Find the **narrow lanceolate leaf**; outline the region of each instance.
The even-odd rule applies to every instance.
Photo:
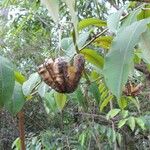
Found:
[[[115,32],[116,32],[119,26],[119,22],[123,12],[123,9],[122,9],[117,12],[110,15],[109,16],[107,20],[107,24],[110,31]]]
[[[150,21],[150,19],[146,19],[134,23],[127,27],[119,33],[117,35],[113,41],[112,46],[110,51],[107,55],[105,59],[104,70],[104,75],[106,83],[108,87],[115,96],[119,99],[121,95],[122,91],[122,88],[125,84],[128,78],[129,71],[131,70],[133,62],[133,50],[135,45],[137,44],[142,33],[145,32],[147,25]]]
[[[1,56],[0,57],[0,107],[1,107],[6,103],[11,100],[11,98],[12,96],[15,83],[15,78],[13,69],[13,65],[5,58]]]
[[[58,23],[59,19],[59,0],[41,0],[41,2],[48,10],[53,20],[57,23]]]
[[[77,30],[78,19],[77,14],[75,10],[75,0],[64,0],[64,2],[65,2],[69,9],[70,15],[71,13],[71,18],[75,28],[75,33]]]
[[[15,84],[13,95],[11,100],[5,104],[5,107],[14,115],[16,115],[22,108],[25,102],[25,98],[22,91],[22,88],[21,83],[20,85],[17,81]]]
[[[96,18],[86,18],[88,19],[81,20],[78,25],[78,29],[81,30],[89,26],[95,26],[100,27],[105,26],[108,24],[104,21]]]
[[[98,86],[95,82],[91,84],[89,88],[89,92],[92,94],[95,99],[97,103],[98,104],[99,104],[100,98],[100,93],[98,87]]]
[[[100,107],[100,111],[104,111],[103,110],[109,103],[113,98],[113,95],[109,95],[109,96],[105,98],[103,102],[101,103]]]
[[[56,103],[60,111],[61,110],[63,109],[65,105],[67,100],[67,96],[65,94],[56,92],[55,91],[54,95]]]
[[[145,62],[150,64],[150,28],[147,28],[146,32],[142,33],[141,39],[139,45],[142,51],[141,50],[142,54],[142,57]]]
[[[97,52],[95,50],[89,49],[85,48],[87,49],[83,49],[81,52],[84,56],[87,61],[99,68],[103,68],[104,60],[104,58]]]

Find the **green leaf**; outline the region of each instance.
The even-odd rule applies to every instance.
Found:
[[[109,95],[107,98],[106,97],[102,103],[101,105],[100,103],[100,111],[104,111],[102,110],[107,106],[111,99],[112,100],[113,99],[113,95]]]
[[[122,117],[122,118],[126,118],[129,114],[128,110],[122,110],[120,114]]]
[[[121,97],[119,101],[118,102],[119,106],[121,109],[125,109],[128,103],[127,104],[127,100],[126,97]]]
[[[122,26],[121,24],[121,29],[125,28],[125,27],[130,25],[134,22],[137,21],[137,16],[140,12],[141,8],[139,8],[135,10],[130,13],[123,21]]]
[[[107,23],[109,30],[113,32],[116,32],[119,26],[120,19],[122,15],[123,11],[123,9],[122,9],[118,11],[117,12],[112,14],[108,16]]]
[[[137,17],[138,20],[145,19],[145,18],[149,18],[150,16],[150,5],[145,5],[145,9],[142,9],[142,10]]]
[[[71,17],[73,23],[74,24],[75,32],[77,32],[78,17],[77,17],[77,13],[75,12],[75,0],[71,0],[71,1],[70,0],[64,0],[64,1],[66,4],[68,6],[69,10],[70,11]],[[77,34],[77,33],[76,34]]]
[[[20,111],[21,111],[22,108],[25,102],[25,98],[22,91],[22,85],[20,83],[16,82],[15,81],[14,93],[13,91],[12,99],[5,104],[5,106],[7,109],[8,110],[14,115],[15,115]]]
[[[60,111],[61,110],[63,109],[65,105],[67,100],[67,96],[65,94],[56,92],[55,91],[54,95],[56,103]]]
[[[57,106],[56,102],[54,98],[54,91],[53,90],[45,94],[44,99],[44,105],[47,113],[49,114],[51,112],[56,112],[57,110]]]
[[[10,101],[13,93],[15,82],[15,78],[13,69],[13,65],[5,58],[1,56],[0,57],[0,107],[1,107],[6,103]]]
[[[49,88],[49,86],[44,82],[43,82],[39,85],[38,90],[38,92],[41,97],[44,97]]]
[[[100,93],[98,87],[98,86],[95,82],[93,83],[89,86],[89,92],[91,92],[97,103],[98,104],[99,104],[100,98]]]
[[[107,119],[115,117],[121,110],[119,109],[113,109],[109,111],[106,116]]]
[[[21,148],[21,141],[19,137],[17,138],[16,139],[12,144],[11,148],[15,150],[20,150]]]
[[[29,96],[30,95],[32,91],[35,87],[37,84],[37,83],[41,82],[39,81],[41,80],[39,75],[37,74],[39,73],[34,73],[30,75],[29,79],[25,82],[24,82],[22,87],[23,91],[23,93],[25,96]]]
[[[131,130],[134,131],[135,127],[135,118],[131,116],[131,117],[128,118],[128,122],[127,122]]]
[[[122,128],[120,127],[124,126],[128,119],[124,119],[120,120],[118,124],[118,128]]]
[[[23,84],[26,80],[25,76],[23,76],[20,72],[16,71],[14,72],[16,81],[20,83],[21,84]]]
[[[118,142],[119,146],[121,146],[122,142],[122,135],[119,133],[117,133],[117,138],[116,138]]]
[[[99,27],[106,26],[107,25],[105,21],[99,19],[93,18],[86,18],[88,19],[81,20],[78,25],[78,29],[81,30],[87,27],[92,25],[95,26]]]
[[[135,97],[128,97],[128,98],[136,107],[139,112],[140,112],[140,104],[138,100],[138,97],[133,98]]]
[[[80,88],[77,88],[77,90],[75,92],[77,100],[77,101],[79,104],[80,105],[81,105],[84,109],[86,105],[85,104],[85,99],[83,94]]]
[[[61,41],[61,48],[65,50],[67,50],[69,47],[73,42],[72,38],[70,37],[66,37],[68,38],[63,38]]]
[[[84,49],[79,53],[82,53],[87,61],[99,68],[103,68],[104,60],[104,58],[98,53],[94,50],[90,49],[86,49],[88,48]]]
[[[146,32],[142,33],[141,38],[139,45],[142,50],[141,53],[142,51],[142,55],[141,56],[145,62],[150,64],[150,28],[147,28]]]
[[[117,35],[113,41],[112,45],[111,50],[107,55],[105,59],[104,70],[104,75],[106,83],[108,87],[115,96],[116,96],[119,100],[122,93],[122,88],[125,84],[127,82],[128,76],[130,71],[133,66],[133,52],[134,46],[138,43],[140,35],[146,30],[147,23],[150,22],[150,19],[146,19],[134,23],[127,27],[119,33]]]
[[[105,49],[109,49],[113,39],[111,36],[101,36],[95,40],[93,41],[95,42],[91,43],[97,46],[101,47]]]
[[[55,22],[56,23],[58,23],[59,19],[59,0],[41,0],[42,3],[45,7],[46,5],[46,7],[48,10],[52,18]]]
[[[140,128],[141,126],[141,129],[145,130],[145,125],[144,121],[140,118],[135,118],[136,122],[139,126]]]

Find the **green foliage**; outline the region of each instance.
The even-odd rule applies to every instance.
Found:
[[[12,99],[5,104],[5,106],[11,113],[11,114],[15,115],[20,111],[21,111],[22,108],[25,102],[25,96],[23,94],[22,90],[22,86],[17,82],[15,82],[14,93],[13,91]]]
[[[64,107],[67,101],[67,96],[65,94],[61,93],[55,92],[54,95],[57,106],[59,108],[60,112]]]
[[[34,73],[30,75],[29,79],[25,82],[24,82],[22,87],[24,95],[27,96],[29,96],[34,88],[36,88],[37,84],[39,84],[40,80],[40,75],[39,77],[38,73]]]
[[[125,84],[127,82],[128,76],[133,64],[132,59],[133,61],[133,50],[135,45],[137,44],[142,33],[146,30],[147,24],[150,20],[148,19],[147,21],[146,19],[134,23],[128,26],[121,31],[123,32],[118,33],[116,37],[114,38],[110,52],[107,55],[105,59],[104,70],[104,75],[106,83],[108,87],[111,91],[117,98],[118,100],[120,97],[122,92],[122,88]],[[117,71],[116,69],[117,67]]]
[[[86,18],[88,19],[84,19],[80,21],[78,25],[78,29],[81,30],[87,27],[91,26],[95,26],[99,27],[106,26],[106,22],[102,20],[95,18]]]
[[[109,49],[111,45],[113,38],[110,36],[100,36],[100,37],[95,40],[94,40],[93,44],[97,46],[101,47],[105,49]]]
[[[40,129],[41,133],[32,134],[35,130],[34,126],[26,127],[26,149],[42,149],[46,150],[65,149],[77,149],[81,150],[92,149],[137,149],[135,148],[144,149],[145,147],[144,143],[148,144],[148,136],[150,131],[149,114],[149,95],[149,72],[146,70],[146,74],[137,70],[136,65],[146,65],[141,69],[147,69],[149,62],[149,4],[143,4],[132,2],[127,6],[124,5],[119,11],[118,8],[123,5],[124,1],[114,1],[103,3],[99,1],[74,1],[65,0],[59,1],[49,0],[42,0],[44,7],[41,7],[39,1],[12,1],[4,0],[1,5],[9,8],[9,15],[2,14],[1,21],[2,25],[0,28],[0,55],[5,56],[12,61],[16,67],[15,71],[10,61],[0,56],[0,107],[5,106],[12,114],[16,115],[23,107],[26,99],[31,101],[26,101],[26,104],[33,102],[41,102],[39,106],[40,110],[35,112],[34,105],[29,113],[26,117],[35,113],[38,120],[35,126],[41,126],[39,122],[43,122],[43,115],[39,115],[43,109],[42,103],[47,113],[46,116],[48,119],[46,123],[48,127]],[[44,59],[50,57],[55,58],[61,56],[68,60],[68,64],[72,64],[72,59],[76,53],[80,53],[84,55],[86,62],[83,78],[81,80],[76,91],[70,94],[58,93],[53,90],[41,80],[37,72],[37,66],[42,63]],[[142,83],[145,87],[139,90],[137,95],[130,92],[131,89],[125,85],[128,80],[135,84]],[[20,149],[20,142],[18,138],[11,146]],[[113,9],[108,12],[108,3],[118,11],[110,15]],[[124,92],[124,86],[129,90],[129,94]],[[31,120],[26,120],[27,125],[29,122],[33,125]],[[132,144],[129,138],[130,134],[132,137]]]
[[[86,49],[84,49],[79,53],[82,53],[87,61],[88,61],[97,67],[102,69],[103,67],[104,61],[103,57],[94,50],[85,48]]]
[[[146,28],[148,29],[143,33],[142,32],[141,39],[139,45],[141,49],[142,56],[141,56],[146,63],[150,64],[150,41],[149,43],[150,39],[150,28]]]
[[[0,57],[0,107],[4,106],[5,104],[11,100],[13,91],[14,89],[15,81],[15,77],[14,73],[13,66],[10,61],[7,61],[9,60],[1,56]]]

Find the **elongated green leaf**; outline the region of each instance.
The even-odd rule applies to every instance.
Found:
[[[85,103],[85,99],[83,94],[80,88],[77,88],[77,90],[75,92],[77,100],[77,101],[81,107],[82,106],[84,109],[86,107]]]
[[[141,39],[139,45],[142,50],[141,53],[142,51],[142,55],[141,56],[145,62],[150,64],[150,28],[147,28],[146,32],[142,33]]]
[[[58,23],[59,19],[59,0],[41,0],[42,4],[45,5],[49,12],[53,20],[57,23]]]
[[[117,12],[112,14],[108,16],[107,23],[109,30],[113,32],[116,32],[119,26],[119,22],[122,14],[123,13],[123,9],[122,9],[118,11]]]
[[[94,40],[93,44],[97,46],[99,46],[106,49],[109,49],[113,39],[111,36],[102,36],[100,37],[95,40]]]
[[[64,0],[64,1],[67,5],[69,9],[71,16],[71,18],[75,28],[75,33],[76,31],[77,32],[77,28],[78,20],[77,13],[75,11],[75,0]],[[77,34],[77,33],[76,33],[76,34]]]
[[[20,72],[16,71],[13,73],[15,73],[15,77],[16,81],[20,83],[21,84],[23,84],[24,83],[26,79],[25,76],[23,76]]]
[[[89,92],[91,92],[91,93],[95,99],[97,103],[98,104],[99,104],[100,98],[100,93],[98,87],[98,86],[95,82],[91,84],[89,88]]]
[[[47,113],[49,114],[51,112],[56,112],[58,110],[57,107],[56,100],[55,102],[54,95],[54,91],[53,90],[49,92],[44,95],[44,105]]]
[[[100,111],[104,111],[102,110],[107,106],[110,101],[111,99],[112,101],[113,95],[109,95],[108,97],[104,99],[104,100],[100,106]]]
[[[5,107],[14,115],[15,115],[20,111],[21,111],[22,108],[25,102],[25,96],[23,95],[22,88],[21,84],[20,84],[17,82],[15,82],[15,85],[13,94],[12,99],[5,104]]]
[[[121,24],[121,29],[122,29],[127,26],[131,25],[133,22],[137,21],[137,16],[140,12],[141,8],[139,8],[135,10],[130,13],[123,21],[122,26]]]
[[[105,59],[104,70],[104,75],[106,83],[108,87],[115,96],[116,96],[119,100],[122,92],[122,88],[125,84],[127,80],[129,72],[133,66],[133,52],[134,46],[138,43],[140,35],[146,30],[147,23],[150,22],[150,19],[146,19],[134,23],[124,29],[122,32],[118,33],[118,34],[113,41],[112,45],[111,50],[108,54]]]
[[[115,117],[121,110],[119,109],[113,109],[109,111],[106,116],[107,119]]]
[[[15,78],[13,69],[13,65],[5,58],[1,56],[0,57],[0,107],[1,107],[6,103],[11,100],[11,98],[12,96],[15,83]]]
[[[80,52],[84,55],[84,56],[86,60],[97,67],[102,68],[103,68],[104,60],[104,58],[94,50],[90,49],[86,49],[88,48],[84,49]]]
[[[39,73],[34,73],[30,75],[29,79],[25,82],[24,82],[22,87],[24,95],[27,96],[29,96],[34,88],[39,81],[40,83],[40,79],[41,80],[39,75],[37,74]]]
[[[56,92],[55,91],[54,95],[56,103],[60,111],[61,110],[63,109],[65,105],[67,100],[67,96],[65,94]]]
[[[140,128],[141,126],[141,129],[145,130],[145,125],[144,121],[140,118],[135,118],[136,122],[139,126]]]
[[[93,18],[86,18],[88,19],[81,20],[78,25],[78,29],[81,30],[87,27],[93,25],[91,26],[103,27],[101,26],[106,26],[107,25],[105,21],[99,19]]]
[[[128,118],[128,124],[131,130],[134,131],[135,127],[135,118],[131,116],[131,117]]]
[[[118,128],[122,128],[120,127],[124,126],[128,119],[124,119],[120,120],[118,124]]]
[[[38,92],[41,97],[44,97],[49,88],[49,86],[44,82],[43,82],[39,85],[38,90]]]

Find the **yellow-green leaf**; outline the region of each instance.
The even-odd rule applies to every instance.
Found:
[[[81,30],[87,27],[92,25],[95,26],[100,27],[105,26],[108,24],[104,21],[99,19],[93,18],[86,18],[88,19],[81,20],[78,25],[78,29]]]
[[[105,49],[109,49],[113,39],[111,36],[102,36],[100,37],[95,40],[94,40],[93,44],[97,46],[99,46]]]
[[[65,105],[67,100],[67,96],[65,94],[56,92],[55,91],[54,95],[56,103],[59,109],[62,110],[63,109]]]
[[[94,50],[86,48],[84,49],[79,53],[82,53],[87,61],[99,68],[103,68],[104,63],[104,59],[99,53]]]

